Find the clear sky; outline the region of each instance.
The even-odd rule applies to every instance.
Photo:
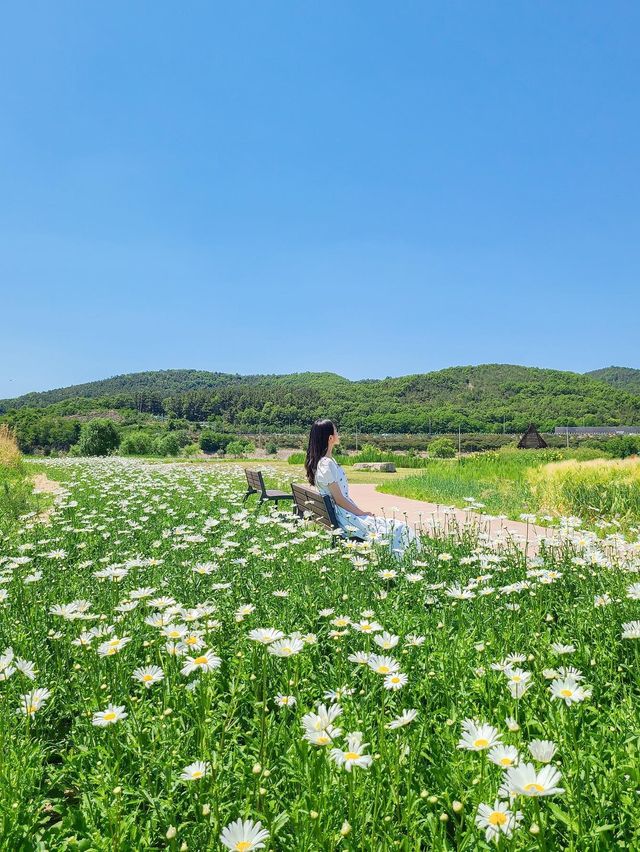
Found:
[[[188,367],[242,373],[334,371],[351,378],[400,375],[471,363],[506,362],[583,371],[613,364],[640,367],[640,3],[596,0],[467,0],[383,0],[231,0],[67,2],[4,3],[0,43],[0,398],[138,370]]]

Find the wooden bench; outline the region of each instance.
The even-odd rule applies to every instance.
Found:
[[[295,502],[295,509],[300,518],[308,518],[314,522],[332,531],[339,530],[342,537],[349,538],[359,541],[365,541],[361,537],[348,534],[338,523],[332,499],[327,495],[321,495],[316,489],[307,485],[291,483],[292,495]]]
[[[266,500],[273,500],[277,508],[279,500],[293,500],[293,495],[287,492],[274,489],[266,489],[262,472],[245,469],[248,489],[243,498],[243,502],[252,494],[260,494],[259,504]]]

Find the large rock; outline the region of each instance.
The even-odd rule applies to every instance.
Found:
[[[354,469],[369,470],[381,472],[396,472],[396,467],[394,463],[390,462],[363,462],[359,463],[355,463],[353,466]]]

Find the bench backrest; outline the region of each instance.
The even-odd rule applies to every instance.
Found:
[[[316,489],[306,485],[293,483],[291,485],[297,512],[300,517],[310,516],[313,521],[329,529],[338,529],[339,525],[336,516],[334,507],[330,497],[320,494]]]
[[[263,494],[265,490],[265,486],[261,470],[257,471],[246,469],[245,471],[248,487],[253,489],[259,493]]]

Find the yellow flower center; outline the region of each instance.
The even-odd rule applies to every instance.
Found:
[[[513,675],[511,679],[513,680],[511,681],[517,683],[521,681],[521,676],[517,675]]]
[[[505,813],[498,811],[494,811],[488,818],[489,824],[499,826],[503,825],[507,822],[508,818]]]
[[[353,752],[347,752],[345,755],[345,759],[351,761],[358,759],[361,756],[357,753]]]
[[[386,665],[382,665],[378,667],[378,672],[382,674],[386,674],[390,672],[390,668]]]
[[[506,756],[502,758],[501,757],[500,763],[501,765],[506,766],[510,766],[513,762],[511,758]]]
[[[321,735],[316,740],[318,744],[323,745],[327,744],[330,740],[329,736]]]
[[[200,770],[195,770],[194,772],[193,770],[192,777],[195,779],[201,778],[202,777],[204,773]]]
[[[290,647],[286,646],[282,648],[281,651],[283,655],[288,655],[292,653],[292,649]]]
[[[31,715],[35,713],[37,711],[37,707],[35,704],[31,704],[27,706],[27,714]]]
[[[541,785],[537,783],[533,782],[524,786],[523,788],[525,792],[535,791],[536,792],[544,792],[545,788]]]
[[[392,676],[390,680],[391,682],[395,684],[400,683],[400,678],[397,676]]]
[[[477,748],[486,748],[489,744],[489,740],[485,738],[479,738],[474,741],[473,745]]]
[[[239,852],[246,852],[252,848],[252,842],[243,840],[237,842],[234,848],[236,850]]]
[[[208,663],[208,658],[205,656],[200,656],[194,659],[194,663],[197,665],[204,665]]]
[[[188,645],[195,645],[198,641],[197,637],[193,636],[192,636],[185,638],[185,643]]]
[[[116,713],[112,711],[111,711],[104,713],[103,717],[104,721],[112,721],[116,719]]]
[[[561,689],[560,694],[564,697],[571,697],[573,694],[573,690],[567,689]]]
[[[153,675],[149,674],[144,674],[142,680],[145,682],[149,682],[153,680]]]
[[[362,625],[361,628],[362,632],[369,632],[371,629],[372,628],[368,625]]]

